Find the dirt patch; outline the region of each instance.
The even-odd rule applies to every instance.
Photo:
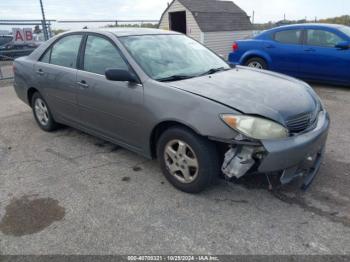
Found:
[[[135,166],[132,168],[134,172],[138,172],[142,171],[142,168],[138,166]]]
[[[131,178],[129,177],[123,177],[122,180],[124,182],[130,182]]]
[[[350,220],[346,217],[341,217],[337,216],[339,212],[329,211],[325,211],[308,203],[303,197],[298,196],[292,197],[285,194],[281,191],[276,190],[278,191],[272,191],[272,194],[278,199],[284,202],[292,205],[293,204],[297,205],[306,211],[313,213],[314,213],[331,221],[336,223],[340,223],[344,225],[346,227],[350,227]]]
[[[21,236],[38,233],[49,226],[56,221],[59,221],[63,219],[65,215],[65,209],[59,205],[59,201],[49,198],[30,199],[30,196],[24,196],[19,199],[14,198],[6,208],[6,212],[5,215],[0,223],[0,230],[3,234],[8,235],[17,236]]]

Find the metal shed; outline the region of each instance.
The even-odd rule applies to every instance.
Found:
[[[177,31],[185,34],[202,43],[220,55],[226,57],[231,50],[233,42],[236,40],[243,39],[251,34],[253,30],[253,27],[250,21],[250,18],[244,11],[231,1],[207,0],[174,0],[167,8],[162,15],[160,20],[159,27],[161,29]]]

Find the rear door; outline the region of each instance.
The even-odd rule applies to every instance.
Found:
[[[77,93],[78,89],[76,85],[77,65],[78,56],[83,36],[82,34],[73,34],[62,37],[52,45],[35,65],[35,71],[38,87],[42,93],[55,117],[72,122],[79,122],[80,120],[79,110],[77,102]]]
[[[265,43],[264,46],[265,51],[271,56],[272,62],[270,68],[271,70],[290,75],[295,76],[299,76],[300,72],[299,73],[300,62],[301,56],[303,52],[302,41],[302,28],[298,29],[286,29],[274,32],[272,36],[273,40]]]
[[[340,33],[335,30],[329,29],[324,29],[310,28],[306,30],[305,37],[305,42],[302,59],[301,63],[302,63],[301,71],[304,78],[312,80],[319,80],[341,82],[349,82],[350,80],[349,65],[350,49],[343,50],[335,47],[339,43],[346,41]]]
[[[77,86],[79,90],[78,101],[84,123],[89,129],[126,145],[131,146],[135,149],[139,149],[142,139],[141,134],[142,132],[143,86],[139,84],[124,82],[110,81],[105,78],[105,69],[113,69],[132,70],[115,44],[108,38],[102,35],[96,34],[89,34],[86,40],[85,48],[83,52],[83,58],[77,76]]]

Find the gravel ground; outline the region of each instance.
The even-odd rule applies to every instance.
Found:
[[[259,177],[233,183],[223,181],[200,195],[190,195],[179,192],[166,182],[156,162],[147,160],[126,150],[70,128],[65,128],[53,133],[42,132],[35,124],[30,109],[16,98],[13,88],[6,83],[0,82],[0,254],[194,254],[350,254],[350,157],[348,151],[350,143],[350,89],[326,86],[315,86],[331,115],[332,123],[326,155],[321,171],[308,192],[302,192],[294,184],[271,193]]]

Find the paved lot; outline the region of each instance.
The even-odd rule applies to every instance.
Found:
[[[179,192],[165,181],[155,161],[150,161],[125,150],[70,128],[66,128],[51,134],[40,131],[33,119],[30,109],[16,98],[12,87],[0,87],[0,253],[7,254],[194,254],[350,254],[350,158],[349,154],[350,136],[350,89],[331,87],[316,87],[316,91],[321,95],[332,117],[332,126],[325,160],[321,171],[310,190],[304,193],[292,185],[273,193],[267,192],[265,184],[258,178],[234,184],[223,181],[211,189],[199,195],[190,195]]]

